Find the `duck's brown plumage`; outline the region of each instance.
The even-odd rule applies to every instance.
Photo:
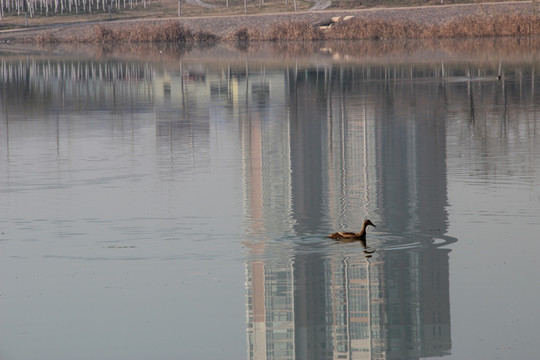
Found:
[[[374,227],[377,227],[369,220],[365,220],[363,223],[361,230],[357,233],[351,232],[337,232],[330,235],[328,237],[333,239],[344,240],[344,239],[351,240],[358,240],[365,239],[366,235],[366,229],[368,225],[370,225]]]

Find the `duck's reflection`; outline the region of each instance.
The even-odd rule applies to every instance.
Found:
[[[360,244],[363,248],[364,249],[363,253],[364,253],[366,258],[371,258],[373,253],[375,253],[376,249],[374,248],[368,247],[365,239],[361,239],[363,240],[360,240]]]
[[[342,239],[338,241],[341,243],[357,243],[364,249],[363,252],[364,253],[366,258],[368,258],[372,257],[372,255],[376,250],[375,248],[369,247],[368,247],[366,239],[360,239],[351,238],[347,239]]]

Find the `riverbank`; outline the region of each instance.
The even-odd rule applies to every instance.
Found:
[[[295,40],[300,37],[305,40],[404,38],[447,38],[501,36],[527,36],[540,34],[540,12],[537,4],[530,2],[504,2],[499,3],[448,5],[396,8],[378,8],[354,10],[333,10],[293,12],[268,14],[221,16],[202,16],[183,18],[140,19],[63,23],[24,29],[20,29],[0,32],[0,43],[55,43],[146,42],[169,41],[183,40],[187,42],[200,42],[262,40]],[[350,18],[348,21],[340,21],[327,28],[316,26],[333,18]]]

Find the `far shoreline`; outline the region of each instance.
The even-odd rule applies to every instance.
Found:
[[[104,20],[60,23],[29,28],[0,31],[0,48],[7,48],[10,44],[132,42],[187,41],[204,42],[249,40],[254,41],[266,40],[277,41],[300,40],[316,40],[428,38],[460,38],[498,36],[532,36],[540,34],[540,7],[535,2],[525,1],[470,4],[436,5],[412,7],[306,11],[265,14],[206,16],[188,17],[174,17],[154,19],[140,18],[116,20]],[[329,29],[321,29],[316,25],[334,18],[342,19],[346,17],[352,17],[352,21],[337,23]],[[173,31],[164,38],[163,33],[167,31]],[[153,38],[151,32],[157,33]]]

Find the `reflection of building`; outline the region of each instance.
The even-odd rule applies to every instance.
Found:
[[[245,125],[242,146],[245,162],[246,215],[250,220],[250,232],[264,234],[269,228],[288,234],[292,230],[298,235],[322,232],[329,228],[352,228],[368,215],[385,224],[391,234],[414,233],[436,237],[444,235],[446,219],[445,121],[428,106],[412,115],[399,113],[408,102],[436,102],[433,89],[428,85],[402,86],[398,79],[382,81],[388,74],[381,68],[358,72],[353,69],[320,69],[316,71],[288,71],[289,121],[269,119],[279,124],[280,130],[274,134],[266,131],[254,115]],[[247,266],[249,357],[253,359],[373,359],[417,358],[446,355],[450,349],[448,251],[429,247],[433,239],[425,238],[425,246],[409,251],[386,252],[369,259],[349,257],[345,255],[323,256],[318,252],[303,251],[301,243],[294,247],[289,261],[264,259],[264,253],[275,251],[273,241],[247,240],[251,259]],[[275,173],[290,174],[285,184]],[[283,198],[291,200],[285,204],[268,200]],[[270,172],[264,162],[277,165]],[[280,307],[272,304],[285,302],[288,306]],[[434,223],[438,230],[429,232]],[[255,222],[263,228],[253,228]],[[362,78],[368,72],[370,79]]]
[[[296,259],[266,260],[259,259],[248,262],[246,270],[248,338],[248,354],[250,359],[415,359],[448,354],[450,349],[450,337],[448,259],[448,251],[436,249],[419,249],[408,254],[410,258],[405,258],[399,254],[369,260],[344,256],[336,256],[326,259],[314,254],[300,258],[305,264],[299,267],[308,273],[300,277],[296,271]],[[405,265],[409,261],[420,261],[418,269]],[[319,291],[324,292],[324,297],[317,296]]]
[[[383,306],[384,302],[384,292],[381,287],[384,283],[384,273],[380,262],[368,262],[363,259],[355,259],[347,257],[331,259],[329,273],[329,303],[331,307],[332,321],[331,333],[333,346],[332,358],[338,359],[356,359],[371,358],[373,354],[382,354],[384,347],[382,332],[383,328],[381,320],[385,320]]]
[[[247,332],[249,348],[247,356],[251,359],[263,359],[267,358],[284,359],[295,359],[295,319],[293,270],[290,263],[290,259],[285,258],[281,261],[273,262],[259,260],[250,262],[247,269],[247,284],[248,293],[247,314],[248,328]]]
[[[446,355],[450,349],[450,335],[448,265],[448,251],[436,249],[417,250],[408,254],[412,259],[386,254],[376,261],[367,261],[346,257],[331,259],[330,264],[330,273],[328,277],[332,320],[332,342],[334,346],[333,358],[346,359],[369,359],[373,358],[396,359],[413,359]],[[414,260],[422,262],[416,272],[402,262]]]

